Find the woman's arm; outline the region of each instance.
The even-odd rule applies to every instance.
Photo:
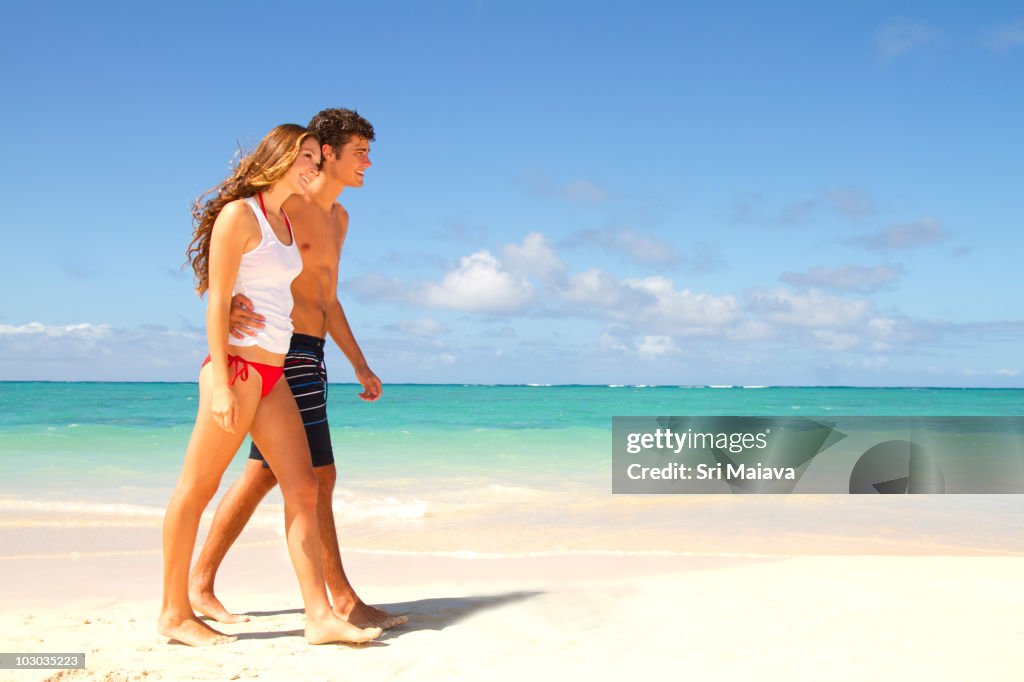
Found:
[[[255,246],[259,237],[259,228],[255,217],[244,201],[239,200],[226,205],[216,220],[212,231],[208,264],[207,336],[213,375],[213,399],[211,407],[215,421],[225,430],[233,434],[237,421],[237,402],[229,386],[230,377],[227,358],[230,303],[233,289],[243,253]]]

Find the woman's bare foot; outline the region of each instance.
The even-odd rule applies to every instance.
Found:
[[[158,633],[170,639],[191,646],[202,646],[226,643],[236,641],[237,637],[220,632],[208,626],[193,615],[180,618],[161,615],[158,621]]]
[[[307,641],[311,644],[322,644],[334,642],[361,643],[369,641],[378,637],[383,633],[379,627],[373,627],[364,629],[352,624],[330,612],[328,616],[322,620],[316,621],[308,618],[305,633]]]
[[[197,612],[221,623],[232,624],[250,621],[249,617],[242,615],[229,612],[214,594],[211,590],[203,591],[194,591],[190,589],[189,595],[192,608]]]
[[[340,617],[359,627],[376,627],[385,630],[409,622],[406,615],[393,615],[359,601],[345,614],[339,608],[334,611]]]

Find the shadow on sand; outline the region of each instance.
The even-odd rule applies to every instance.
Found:
[[[533,598],[545,593],[540,591],[519,591],[500,594],[445,598],[432,598],[413,601],[376,605],[390,613],[408,615],[408,622],[389,631],[398,633],[425,630],[442,630],[476,613]]]
[[[409,618],[408,623],[389,629],[383,637],[387,639],[409,632],[424,630],[442,630],[476,613],[539,596],[545,593],[538,591],[518,591],[500,594],[443,598],[432,598],[406,602],[401,602],[373,605],[393,614],[405,614]],[[244,632],[235,635],[241,640],[255,640],[288,637],[303,636],[303,629],[282,631]],[[251,611],[244,614],[253,619],[285,615],[302,615],[303,609],[293,609],[266,611]],[[367,644],[354,646],[371,646],[384,644],[378,640]],[[248,623],[255,624],[255,620]]]

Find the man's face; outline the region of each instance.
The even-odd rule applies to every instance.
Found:
[[[339,149],[335,149],[333,154],[328,152],[324,160],[324,172],[330,176],[341,180],[346,187],[362,187],[364,171],[372,165],[369,157],[370,147],[369,141],[361,137],[353,137]]]

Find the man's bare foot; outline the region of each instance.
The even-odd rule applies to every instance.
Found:
[[[237,637],[220,632],[210,627],[194,616],[181,618],[161,615],[158,621],[158,633],[170,639],[191,646],[202,646],[226,643],[236,641]]]
[[[360,627],[376,627],[386,630],[399,625],[405,624],[408,620],[407,616],[390,614],[382,610],[359,601],[345,614],[340,608],[335,610],[337,615]]]
[[[229,612],[211,590],[203,591],[190,589],[189,596],[192,608],[197,612],[221,623],[230,624],[250,621],[249,617]]]
[[[332,613],[326,618],[317,622],[308,618],[305,633],[307,641],[311,644],[322,644],[334,642],[363,643],[379,637],[382,633],[381,628],[375,627],[362,629],[338,617]]]

